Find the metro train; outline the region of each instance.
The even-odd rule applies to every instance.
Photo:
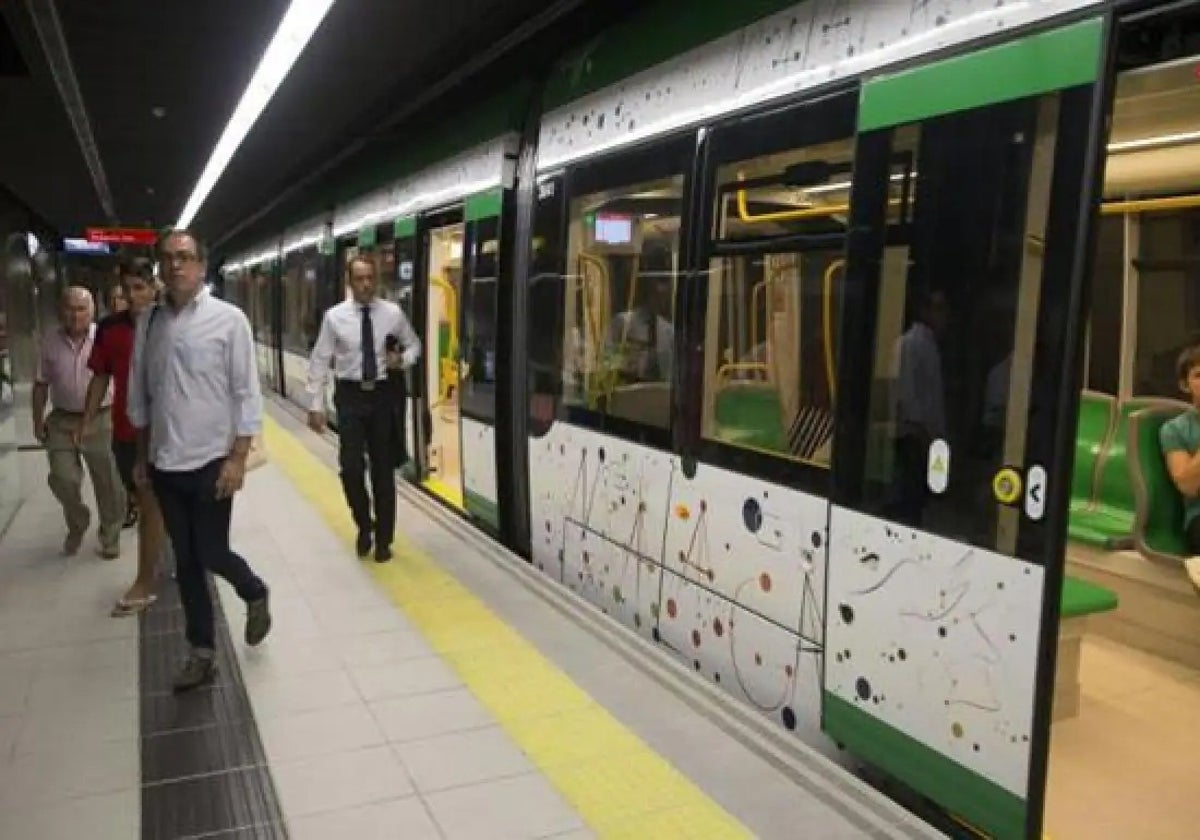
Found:
[[[332,209],[226,253],[222,292],[251,316],[265,385],[306,407],[305,367],[324,309],[343,296],[346,261],[362,254],[376,262],[383,293],[404,305],[425,346],[410,382],[410,480],[616,620],[661,646],[848,772],[863,765],[933,803],[966,831],[993,837],[1190,837],[1197,816],[1168,760],[1177,747],[1154,733],[1195,734],[1186,699],[1135,710],[1117,726],[1104,699],[1119,658],[1153,654],[1192,679],[1200,665],[1200,609],[1183,572],[1182,509],[1157,452],[1157,428],[1186,408],[1173,363],[1200,323],[1200,3],[1078,0],[686,3],[651,2],[539,78],[480,103],[478,114],[409,141],[422,165]]]

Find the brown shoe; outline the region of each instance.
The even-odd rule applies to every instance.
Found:
[[[85,532],[73,532],[68,534],[64,542],[61,553],[65,556],[73,556],[77,554],[81,547]]]

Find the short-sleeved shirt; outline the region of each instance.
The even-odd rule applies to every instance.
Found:
[[[50,400],[56,410],[74,413],[83,412],[91,376],[87,364],[92,348],[97,325],[91,324],[85,337],[73,339],[60,327],[45,334],[38,359],[37,382],[48,386]],[[103,405],[108,405],[112,389],[103,399]]]
[[[128,310],[110,315],[101,320],[97,327],[88,366],[95,375],[110,376],[114,385],[113,412],[113,436],[115,440],[131,442],[136,440],[136,430],[128,419],[127,408],[128,383],[135,337],[135,322]]]
[[[1200,413],[1195,409],[1191,409],[1163,424],[1159,432],[1160,444],[1164,457],[1170,452],[1183,451],[1190,455],[1195,454],[1200,447]],[[1185,528],[1200,514],[1200,497],[1184,498],[1185,510],[1184,524]]]

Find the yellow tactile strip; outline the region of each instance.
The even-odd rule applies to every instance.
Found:
[[[436,652],[455,669],[466,686],[596,834],[605,837],[701,838],[709,839],[750,837],[751,833],[668,762],[626,728],[469,591],[422,552],[398,536],[394,562],[369,565],[374,577]],[[283,427],[267,417],[265,435],[268,453],[316,508],[332,530],[350,546],[356,534],[339,486],[325,466]]]

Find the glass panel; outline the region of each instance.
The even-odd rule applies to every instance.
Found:
[[[1119,389],[1121,344],[1123,314],[1125,217],[1101,217],[1096,236],[1096,253],[1094,262],[1087,356],[1088,361],[1086,387],[1095,391],[1116,395]]]
[[[495,414],[496,352],[496,326],[500,220],[496,216],[471,223],[469,281],[466,291],[466,311],[463,356],[464,361],[463,406],[480,419],[493,419]]]
[[[462,507],[459,425],[460,406],[459,381],[459,327],[461,323],[464,227],[461,223],[429,231],[426,240],[428,260],[428,297],[425,334],[427,338],[426,371],[431,422],[427,459],[429,478],[446,499]]]
[[[562,273],[563,250],[562,245],[563,218],[562,181],[561,177],[542,181],[537,186],[537,202],[534,213],[529,275],[527,349],[529,361],[529,421],[531,435],[536,436],[543,434],[553,422],[556,411],[556,399],[562,394],[562,350],[565,282]]]
[[[572,198],[568,245],[568,270],[564,306],[563,403],[662,428],[669,427],[674,343],[673,313],[683,178],[679,175]]]
[[[1182,398],[1175,373],[1176,359],[1182,350],[1200,339],[1200,208],[1170,213],[1148,214],[1142,217],[1140,224],[1140,251],[1137,262],[1138,272],[1137,336],[1134,377],[1134,395]]]
[[[862,497],[865,510],[938,534],[1010,554],[1015,552],[1018,511],[997,505],[992,480],[1002,466],[1024,464],[1029,425],[1042,407],[1030,400],[1046,225],[1058,127],[1057,94],[941,117],[897,130],[892,136],[893,161],[910,154],[918,161],[917,200],[912,227],[890,238],[882,256],[869,417],[866,479]]]

